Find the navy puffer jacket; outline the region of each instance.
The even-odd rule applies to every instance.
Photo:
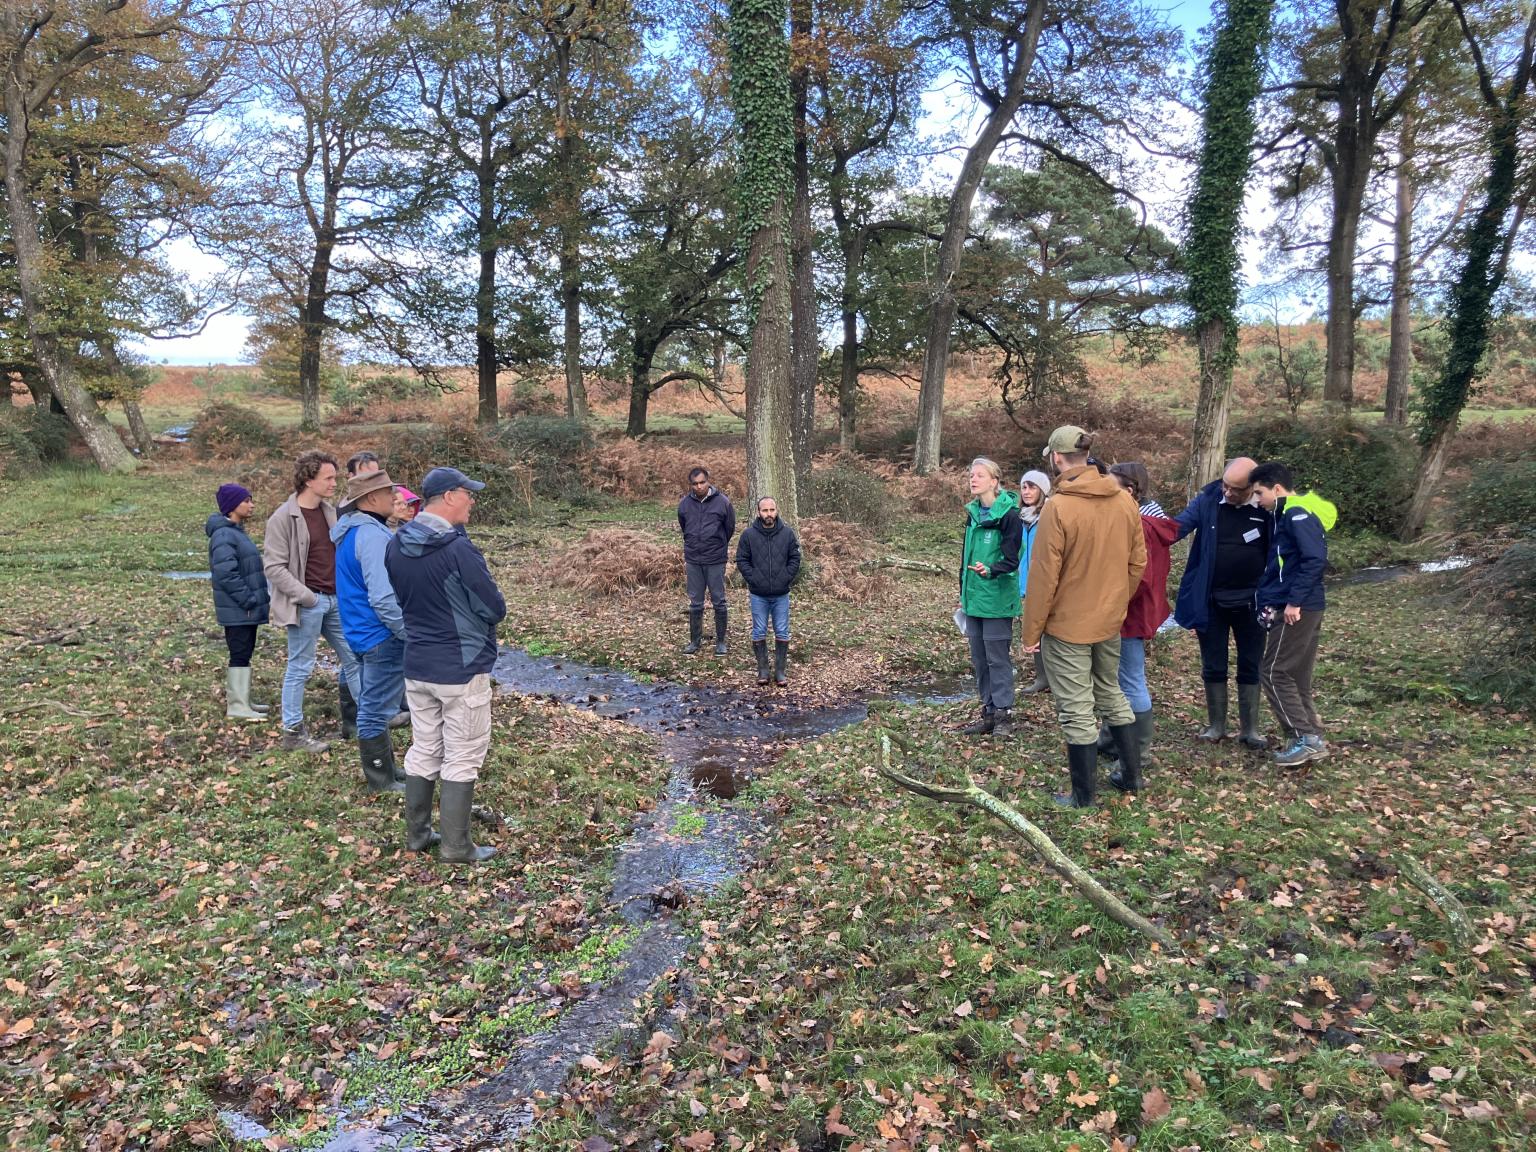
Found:
[[[750,592],[761,597],[777,597],[788,593],[799,573],[801,564],[801,550],[794,530],[777,518],[772,528],[768,528],[760,516],[739,537],[736,555],[736,565]]]
[[[268,623],[270,600],[269,588],[263,569],[263,559],[260,551],[243,528],[222,514],[214,513],[205,522],[205,531],[209,539],[209,560],[212,577],[212,587],[218,624],[227,627]]]

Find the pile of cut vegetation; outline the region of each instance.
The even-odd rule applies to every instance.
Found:
[[[558,550],[542,567],[543,578],[553,585],[609,594],[634,592],[644,588],[680,587],[684,584],[685,572],[682,552],[676,541],[663,541],[646,533],[619,527],[591,529],[580,541]]]
[[[889,591],[895,585],[890,576],[873,567],[879,556],[878,543],[872,535],[861,527],[830,517],[812,517],[803,521],[798,527],[802,550],[803,571],[797,588],[847,602],[872,599]]]
[[[712,484],[739,503],[745,499],[747,489],[744,454],[739,450],[709,449],[700,450],[677,445],[628,438],[602,442],[586,455],[583,466],[588,485],[596,490],[622,499],[679,498],[687,489],[687,475],[691,468],[701,466],[708,470]]]

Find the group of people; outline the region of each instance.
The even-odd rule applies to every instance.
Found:
[[[967,637],[982,711],[963,731],[970,735],[1011,733],[1014,703],[1013,622],[1021,618],[1023,651],[1034,658],[1034,679],[1024,692],[1051,691],[1067,748],[1071,790],[1055,798],[1066,807],[1087,807],[1095,803],[1100,758],[1119,762],[1107,779],[1118,791],[1139,791],[1154,732],[1152,701],[1146,679],[1146,645],[1169,616],[1167,592],[1172,545],[1192,532],[1195,536],[1175,603],[1174,620],[1199,638],[1208,718],[1199,738],[1214,742],[1227,737],[1229,639],[1236,642],[1240,741],[1256,751],[1268,747],[1257,718],[1261,686],[1285,735],[1274,762],[1292,768],[1328,755],[1324,731],[1313,701],[1312,679],[1325,604],[1322,580],[1336,509],[1314,493],[1297,494],[1286,464],[1237,458],[1177,516],[1169,517],[1152,497],[1150,476],[1139,461],[1105,466],[1093,458],[1090,435],[1077,426],[1064,426],[1052,432],[1042,454],[1048,469],[1025,472],[1016,494],[1004,486],[999,465],[984,456],[970,466],[956,621]]]
[[[490,673],[497,654],[496,626],[505,615],[505,602],[482,556],[464,530],[483,484],[450,467],[432,468],[422,480],[420,497],[394,483],[371,452],[350,458],[345,499],[334,504],[339,469],[333,456],[312,450],[295,461],[292,493],[269,517],[260,550],[245,531],[255,505],[248,488],[226,483],[216,493],[218,512],[206,521],[215,607],[229,650],[225,715],[234,720],[265,721],[270,710],[250,700],[250,665],[259,626],[269,622],[286,630],[287,660],[281,695],[282,747],[322,753],[329,745],[311,735],[304,722],[304,695],[322,636],[337,656],[343,737],[356,737],[364,783],[371,793],[404,793],[407,849],[417,853],[438,844],[441,860],[475,864],[491,857],[495,849],[474,845],[469,828],[475,783],[490,746],[492,689]],[[396,762],[390,728],[410,724],[412,740],[401,765]],[[431,827],[435,796],[441,832]]]

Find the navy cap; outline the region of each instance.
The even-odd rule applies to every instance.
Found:
[[[472,479],[457,469],[450,467],[437,467],[429,471],[421,482],[420,493],[424,503],[457,488],[463,488],[473,492],[483,490],[485,483]]]

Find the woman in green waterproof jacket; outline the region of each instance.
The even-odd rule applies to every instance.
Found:
[[[973,498],[968,505],[960,577],[960,606],[982,709],[979,719],[962,730],[968,735],[1010,734],[1014,693],[1014,673],[1010,655],[1013,620],[1020,615],[1019,563],[1023,531],[1017,495],[1002,488],[1000,467],[992,460],[979,456],[969,467],[969,489]]]

